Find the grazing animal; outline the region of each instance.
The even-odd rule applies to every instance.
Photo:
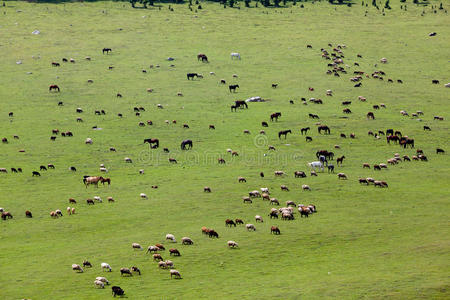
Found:
[[[183,140],[181,144],[181,150],[183,150],[192,149],[193,145],[193,144],[192,140],[188,140],[190,139],[186,140]]]
[[[445,150],[444,150],[440,148],[436,148],[436,154],[443,153],[441,154],[445,154]]]
[[[27,210],[25,213],[25,216],[28,218],[32,218],[32,214],[31,211]]]
[[[55,85],[50,85],[49,88],[50,93],[53,89],[54,90],[58,92],[60,92],[60,87],[59,89],[58,85],[54,84]]]
[[[101,263],[101,267],[102,271],[109,270],[107,271],[112,272],[112,269],[108,263],[103,263],[105,262]]]
[[[83,273],[83,270],[80,265],[76,264],[72,264],[72,270],[77,271],[79,273]]]
[[[176,279],[181,279],[181,275],[179,271],[177,270],[170,270],[170,274],[171,280],[174,275]]]
[[[117,296],[115,295],[122,296],[125,294],[125,293],[123,289],[118,286],[112,286],[112,293],[115,298]]]
[[[328,165],[327,164],[328,173],[331,173],[329,172],[334,173],[334,165],[330,165],[332,164]]]
[[[102,50],[102,54],[106,54],[104,53],[109,54],[109,52],[112,52],[112,49],[110,48],[103,48]]]
[[[306,135],[309,129],[310,131],[310,127],[306,127],[301,129],[301,133],[303,136],[304,132]]]
[[[187,78],[188,80],[192,79],[193,81],[194,77],[196,77],[198,78],[198,74],[196,73],[187,73]]]
[[[41,176],[41,174],[40,173],[36,171],[32,171],[32,176]]]
[[[98,187],[98,183],[102,181],[104,178],[100,176],[90,176],[83,179],[83,182],[85,185],[87,189],[87,186],[92,184]]]
[[[423,125],[423,130],[426,130],[431,131],[431,128],[430,127],[425,125],[424,127]]]
[[[307,191],[305,190],[311,191],[311,187],[310,189],[309,185],[304,185],[306,184],[302,185],[302,190]]]
[[[345,158],[345,156],[340,156],[342,157],[338,157],[336,161],[338,166],[340,163],[342,166],[343,161]]]
[[[347,177],[344,173],[338,173],[337,176],[338,174],[338,179],[345,179],[346,181]]]
[[[278,118],[281,117],[282,113],[281,115],[281,112],[275,112],[274,114],[273,112],[270,116],[271,121],[273,122],[274,118],[276,122],[277,120],[278,122]]]
[[[131,276],[133,276],[130,269],[128,268],[121,268],[120,271],[122,277],[124,274]]]
[[[229,248],[237,248],[238,246],[238,244],[234,241],[228,241],[227,244]]]
[[[174,255],[175,256],[181,256],[180,252],[176,248],[173,248],[169,249],[170,256]]]
[[[325,133],[326,134],[330,134],[330,128],[328,126],[324,125],[320,125],[319,127],[318,125],[318,133],[321,134],[323,130]]]
[[[281,233],[279,228],[275,226],[271,226],[271,234],[274,234],[279,235]]]
[[[191,239],[188,237],[184,237],[180,240],[182,240],[182,244],[185,245],[192,245],[194,244],[192,240],[193,239]]]
[[[10,219],[14,218],[13,217],[11,213],[6,211],[2,211],[1,216],[2,220]]]
[[[236,223],[232,220],[230,219],[226,219],[225,221],[225,225],[231,227],[233,226],[236,227]]]
[[[305,178],[306,176],[305,172],[301,171],[295,171],[294,174],[295,178]]]
[[[311,169],[316,170],[314,169],[319,168],[322,172],[324,169],[324,164],[320,161],[315,161],[307,164],[309,165]]]
[[[375,117],[373,112],[368,112],[366,116],[367,116],[367,119],[371,119],[374,120],[375,118]]]
[[[159,139],[155,138],[146,138],[148,139],[144,139],[144,144],[147,143],[149,144],[152,149],[155,149],[159,147]]]

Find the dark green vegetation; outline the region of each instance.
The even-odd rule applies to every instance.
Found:
[[[100,262],[110,263],[114,272],[104,274],[112,284],[121,286],[130,299],[258,299],[449,298],[448,154],[435,155],[436,147],[449,151],[448,77],[449,17],[442,11],[434,12],[410,5],[407,12],[391,1],[388,14],[359,5],[336,7],[323,2],[277,11],[259,8],[234,10],[208,4],[196,15],[185,6],[144,10],[132,9],[128,4],[109,2],[40,5],[9,1],[0,11],[1,49],[0,121],[2,137],[8,137],[9,143],[0,145],[0,167],[8,169],[8,174],[0,173],[0,206],[13,213],[14,219],[0,222],[1,299],[109,299],[112,290],[96,290],[92,281],[102,274]],[[316,205],[319,212],[306,219],[296,214],[295,221],[269,220],[270,204],[259,200],[243,205],[241,197],[258,188],[268,186],[284,206],[285,201]],[[384,163],[396,153],[413,157],[416,149],[403,149],[366,135],[368,131],[386,130],[391,127],[415,139],[416,148],[422,149],[429,161],[404,162],[381,171],[362,169],[362,163]],[[167,270],[159,270],[149,254],[130,248],[134,241],[145,247],[164,242],[167,232],[176,235],[181,256],[172,259],[184,279],[171,281]],[[315,151],[325,148],[347,158],[335,173],[344,172],[349,180],[337,180],[337,175],[324,173],[310,178],[307,162],[316,160]],[[321,58],[320,47],[332,52],[327,43],[347,45],[344,51],[348,74],[337,77],[324,74],[330,61]],[[109,169],[112,186],[83,187],[82,175],[98,175],[101,162]],[[359,89],[349,79],[357,69],[370,73],[382,69],[386,74],[383,81],[366,77]],[[231,113],[230,106],[235,100],[253,96],[260,96],[271,101],[249,104],[249,109]],[[244,227],[225,228],[226,218],[240,218],[256,225],[256,232],[247,232]],[[388,182],[389,188],[381,189],[358,184],[358,177],[371,177]],[[121,278],[118,269],[137,265],[143,275]],[[71,270],[72,263],[81,264],[87,258],[95,266],[79,275]],[[201,235],[202,225],[216,230],[221,238],[213,240]],[[74,132],[74,137],[50,139],[51,129]],[[144,138],[159,138],[162,146],[154,151],[142,143]],[[41,172],[41,177],[31,177],[31,171],[52,162],[57,169]],[[241,87],[234,95],[218,82],[222,78]],[[181,140],[189,138],[195,142],[193,150],[182,152],[179,148]],[[316,121],[331,127],[331,135],[317,135]],[[341,119],[344,100],[352,101],[349,119]],[[311,126],[312,143],[306,143],[299,128]],[[105,202],[87,207],[85,199],[100,195]],[[321,98],[325,103],[302,105],[300,98]],[[181,246],[180,239],[185,235],[194,239],[194,246]],[[186,80],[187,72],[203,73],[204,79]],[[309,177],[300,180],[292,175],[295,170],[304,170]],[[208,54],[209,64],[196,61],[198,52]],[[290,128],[293,133],[280,141],[276,133]],[[50,210],[62,209],[64,217],[51,219]],[[229,239],[238,242],[239,248],[231,251],[225,244]],[[61,93],[48,93],[49,84],[59,84]],[[270,113],[283,112],[278,122],[269,122]],[[230,60],[230,52],[239,51],[243,60]],[[279,226],[282,235],[270,235],[271,225]],[[23,167],[24,174],[11,174],[10,167]],[[285,170],[287,177],[274,178],[274,170]],[[135,117],[134,106],[144,106],[146,111]],[[65,207],[76,206],[76,214],[68,217]],[[420,121],[410,115],[417,110],[425,112]],[[373,110],[371,105],[385,103],[387,109]],[[138,127],[138,123],[153,120],[153,126]],[[375,120],[365,119],[368,111],[375,111]],[[254,215],[262,215],[265,223],[255,223]],[[309,120],[308,113],[319,114],[320,120]],[[226,149],[236,150],[240,156],[232,158]],[[114,49],[111,54],[101,54],[104,46]],[[25,210],[33,211],[33,219],[25,219]],[[61,58],[74,58],[76,63],[62,63]],[[290,192],[280,192],[281,183],[290,187]],[[301,184],[309,184],[311,192],[301,191]],[[107,115],[96,116],[93,111],[104,109]],[[88,136],[94,140],[92,146],[83,143]],[[203,193],[203,186],[210,186],[213,193]],[[149,200],[140,200],[139,193],[147,193]],[[227,161],[223,166],[216,163],[219,156]],[[247,183],[237,183],[238,176],[246,177]],[[177,158],[178,164],[169,164],[168,157]],[[67,203],[70,196],[79,202],[75,205]],[[113,196],[116,202],[107,204],[106,197]],[[166,125],[165,120],[177,120],[177,124]],[[409,117],[400,116],[400,110],[407,110]],[[367,97],[366,103],[358,101],[359,95]],[[444,121],[433,121],[434,115],[443,117]],[[61,63],[61,67],[51,67],[52,61]],[[424,124],[432,127],[430,132],[423,131]],[[262,128],[261,121],[267,121],[270,127]],[[434,38],[427,35],[432,31],[439,33]],[[388,64],[378,62],[386,56]],[[263,128],[267,136],[257,135]],[[329,88],[334,96],[324,95]],[[134,163],[123,162],[129,156]],[[277,151],[267,151],[272,144]],[[30,34],[38,28],[40,35]],[[67,170],[75,165],[77,172]],[[355,139],[347,138],[353,131]],[[82,114],[74,112],[80,106]],[[167,249],[162,255],[169,258]]]

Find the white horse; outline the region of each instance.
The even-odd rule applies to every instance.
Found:
[[[232,60],[234,56],[235,57],[240,60],[241,58],[240,54],[238,53],[231,53],[231,58]]]
[[[313,161],[315,162],[308,163],[309,167],[315,170],[317,168],[318,168],[322,171],[324,171],[324,164],[322,162],[318,161]]]

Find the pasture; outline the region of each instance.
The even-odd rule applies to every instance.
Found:
[[[111,286],[96,290],[93,283],[97,276],[106,276],[112,285],[120,286],[129,299],[353,299],[357,298],[430,299],[449,298],[449,131],[449,63],[449,14],[407,2],[407,11],[400,9],[400,3],[391,3],[392,9],[384,15],[373,7],[362,6],[359,0],[351,7],[330,5],[324,1],[285,8],[224,9],[220,4],[202,3],[203,9],[192,13],[185,4],[142,9],[132,9],[128,3],[114,2],[39,4],[9,1],[0,10],[0,112],[1,136],[9,141],[0,145],[0,167],[8,170],[0,175],[0,206],[13,215],[13,219],[0,220],[0,299],[111,299]],[[287,201],[316,206],[317,212],[303,219],[295,208],[295,220],[269,219],[270,208],[284,207]],[[307,163],[317,160],[316,151],[326,149],[335,153],[335,173],[321,172],[312,177]],[[326,75],[330,61],[322,58],[321,47],[332,53],[337,44],[343,45],[345,75]],[[158,268],[146,246],[164,243],[163,259],[171,259],[183,279],[170,279],[169,271]],[[415,148],[405,148],[367,134],[392,128],[415,140]],[[421,148],[429,161],[404,161],[377,171],[371,166],[386,162],[396,154],[412,156]],[[278,207],[256,197],[251,205],[242,201],[242,196],[266,186],[282,204]],[[359,70],[369,74],[382,69],[384,80],[363,77],[359,89],[349,79]],[[84,186],[83,175],[111,177],[111,185]],[[235,100],[244,100],[257,95],[268,101],[248,104],[248,109],[229,110]],[[388,189],[360,183],[357,179],[370,177],[388,183]],[[247,231],[244,225],[225,227],[227,218],[254,224],[257,231]],[[120,276],[119,268],[138,266],[143,275]],[[78,274],[70,267],[87,259],[94,265]],[[219,239],[211,239],[201,233],[202,225],[218,231]],[[159,138],[159,149],[152,149],[142,141],[147,138]],[[331,135],[318,134],[317,122],[331,127]],[[52,129],[73,133],[73,137],[57,136],[52,142]],[[310,126],[311,142],[306,142],[299,129]],[[192,139],[192,150],[180,150],[181,140]],[[86,199],[100,196],[104,202],[87,206]],[[102,272],[100,263],[110,263],[113,272]],[[194,245],[181,245],[181,237],[191,237]],[[209,64],[196,60],[199,53],[208,55]],[[64,216],[52,219],[49,212],[60,209]],[[200,73],[204,77],[187,80],[186,73]],[[168,248],[177,248],[182,256],[169,256]],[[175,235],[177,244],[164,240],[167,233]],[[307,178],[294,178],[294,171],[305,171]],[[278,121],[270,121],[271,113],[282,112]],[[240,245],[233,250],[226,245],[231,239]],[[271,226],[278,226],[281,235],[270,234]],[[278,139],[278,131],[291,129],[289,134]],[[53,164],[56,168],[40,171],[39,166]],[[75,215],[67,215],[67,206],[76,207]],[[145,250],[131,249],[132,242],[141,244]],[[60,92],[48,91],[51,84],[59,85]],[[241,59],[230,59],[231,52],[240,52]],[[345,161],[337,167],[336,158],[345,155]],[[133,107],[146,108],[137,117]],[[235,94],[229,91],[230,84],[238,84]],[[24,173],[11,173],[11,168],[22,168]],[[322,99],[323,104],[311,103],[310,98]],[[337,174],[345,173],[348,180],[339,180]],[[375,120],[366,118],[367,112],[374,112]],[[25,218],[25,210],[30,210],[34,218]],[[284,171],[286,176],[274,176],[276,170]],[[238,152],[238,157],[226,152],[228,148]],[[101,52],[105,47],[113,49],[108,55]],[[255,222],[255,215],[260,215],[265,222]],[[238,176],[246,177],[246,183],[238,183]],[[312,191],[302,191],[303,184],[309,185]],[[62,62],[62,58],[75,59],[74,63]],[[109,173],[98,171],[102,163]],[[280,185],[286,185],[290,191],[280,191]],[[69,204],[68,198],[75,198],[78,204]],[[319,119],[310,119],[307,114],[317,114]],[[371,169],[363,169],[363,163],[370,163]],[[114,197],[115,203],[108,203],[107,196]],[[203,192],[205,186],[211,187],[211,193]],[[95,115],[96,110],[105,110],[105,114]],[[436,148],[448,152],[436,155]],[[387,107],[374,110],[382,102]],[[347,106],[352,114],[341,112]],[[93,144],[84,144],[91,137]],[[421,110],[423,115],[411,116]]]

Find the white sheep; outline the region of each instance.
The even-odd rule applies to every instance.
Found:
[[[246,228],[249,232],[251,230],[256,231],[256,229],[254,225],[252,224],[246,224]]]
[[[71,209],[71,214],[75,214],[76,209],[74,207],[72,208]]]
[[[165,263],[168,268],[173,268],[174,267],[174,263],[170,260],[166,260]]]
[[[70,216],[71,214],[71,207],[67,207],[67,212]]]
[[[306,191],[305,190],[311,191],[311,187],[310,189],[309,185],[303,184],[302,186],[302,190]]]
[[[260,215],[256,215],[255,217],[255,221],[258,222],[263,222],[263,220],[261,216]]]
[[[101,263],[101,267],[103,271],[106,269],[110,270],[108,271],[111,272],[112,270],[112,269],[108,263]]]
[[[86,144],[93,144],[93,140],[90,138],[86,138],[85,143]]]
[[[0,208],[0,213],[4,212],[4,208]]]
[[[262,192],[270,195],[269,189],[266,187],[262,188],[259,189],[262,191]]]
[[[238,246],[238,244],[234,241],[228,241],[227,243],[228,247],[233,248],[239,247]]]
[[[176,240],[174,235],[172,234],[166,234],[166,240],[170,240],[174,243],[176,243]]]
[[[209,72],[210,75],[215,75],[215,73],[213,72]]]
[[[108,169],[104,167],[100,167],[99,171],[100,169],[100,172],[108,173]]]
[[[126,163],[132,163],[132,162],[131,158],[127,157],[125,157],[124,160]]]
[[[174,276],[177,278],[181,278],[181,275],[179,271],[177,270],[170,270],[170,274],[171,278]]]
[[[96,277],[96,280],[100,281],[108,285],[109,285],[109,281],[104,277]]]
[[[148,199],[147,195],[145,193],[141,193],[140,196],[142,199]]]
[[[144,174],[144,169],[140,169],[139,172],[139,174]]]
[[[136,243],[132,243],[132,248],[134,249],[138,249],[143,250],[142,246],[140,244]]]
[[[80,265],[76,264],[72,264],[72,270],[76,271],[80,273],[83,273],[83,270]]]
[[[104,289],[104,284],[103,282],[99,280],[95,280],[94,283],[95,287]]]
[[[94,196],[93,199],[101,203],[102,203],[102,201],[101,197],[97,196]]]

